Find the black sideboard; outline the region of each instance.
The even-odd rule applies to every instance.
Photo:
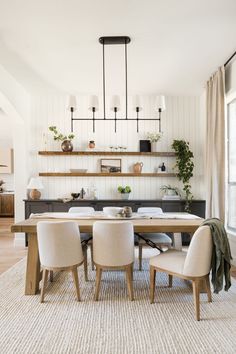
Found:
[[[130,206],[134,212],[140,207],[161,207],[164,212],[184,212],[185,200],[119,200],[115,199],[93,200],[78,200],[67,202],[65,203],[59,200],[49,199],[42,199],[40,200],[24,200],[25,204],[25,218],[28,219],[31,213],[56,212],[67,212],[71,207],[80,206],[90,206],[98,211],[102,210],[106,206]],[[205,200],[193,200],[191,206],[191,213],[203,218],[205,218]],[[186,233],[183,236],[183,244],[189,244],[189,237]],[[26,246],[27,244],[27,236],[26,238]]]
[[[139,207],[161,207],[164,212],[184,212],[185,200],[118,200],[114,199],[100,200],[77,200],[64,203],[64,202],[55,199],[42,199],[40,200],[24,200],[25,204],[25,218],[29,217],[31,213],[54,212],[68,212],[69,208],[77,206],[89,206],[93,207],[96,211],[102,210],[104,206],[128,206],[132,207],[132,210],[136,212]],[[191,213],[199,216],[205,218],[205,200],[193,200],[191,206]]]

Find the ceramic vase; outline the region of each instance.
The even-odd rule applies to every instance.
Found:
[[[73,145],[71,141],[69,140],[64,140],[61,145],[62,151],[65,152],[72,152],[73,150]]]
[[[129,198],[129,193],[121,193],[121,199],[124,200],[128,200]]]
[[[157,142],[152,142],[151,145],[151,152],[158,152],[160,150],[159,143]]]

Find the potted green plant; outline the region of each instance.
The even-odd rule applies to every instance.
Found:
[[[179,196],[181,195],[179,189],[179,188],[171,186],[172,185],[162,185],[160,188],[161,191],[164,192],[165,195],[173,196],[174,195],[179,195]]]
[[[192,192],[191,191],[191,187],[190,180],[193,175],[194,164],[193,160],[192,160],[194,156],[192,151],[191,151],[189,147],[189,143],[184,140],[174,140],[171,147],[175,150],[176,156],[176,164],[174,168],[177,168],[177,176],[179,179],[183,184],[183,190],[185,193],[185,197],[186,201],[185,206],[185,211],[190,211],[190,207],[191,201],[193,198]]]
[[[126,200],[129,198],[129,194],[131,193],[131,189],[130,186],[118,186],[118,188],[117,189],[121,196],[121,199]]]
[[[152,133],[148,132],[147,135],[147,139],[150,141],[151,145],[151,151],[153,152],[157,152],[158,150],[158,144],[157,144],[160,139],[161,139],[162,135],[162,133]]]
[[[63,152],[69,152],[73,151],[73,145],[71,141],[76,136],[73,134],[65,135],[61,133],[59,133],[56,126],[50,126],[49,129],[54,135],[54,140],[57,141],[62,141],[61,147]]]

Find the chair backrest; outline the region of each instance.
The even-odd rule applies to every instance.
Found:
[[[187,276],[195,276],[197,277],[207,275],[210,271],[211,265],[212,251],[213,245],[211,233],[209,226],[202,226],[197,229],[192,238],[187,254],[185,261],[183,270],[183,274]]]
[[[162,208],[158,207],[140,207],[142,208],[138,208],[137,212],[140,213],[149,213],[162,214],[163,212]]]
[[[71,207],[68,212],[71,213],[86,213],[90,214],[91,212],[91,214],[95,212],[95,209],[92,207]]]
[[[66,267],[78,264],[83,261],[83,256],[79,229],[77,223],[73,222],[49,222],[43,221],[37,223],[37,232],[39,252],[40,261],[43,266],[48,267]]]
[[[119,221],[111,222],[99,221],[94,223],[93,228],[93,256],[94,262],[100,265],[107,266],[121,266],[131,264],[134,260],[134,233],[133,224],[130,222],[125,222]]]

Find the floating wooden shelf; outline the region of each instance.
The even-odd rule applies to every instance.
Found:
[[[164,157],[173,157],[177,155],[173,152],[136,152],[122,151],[117,152],[105,151],[74,151],[70,152],[56,151],[39,151],[38,153],[39,155],[48,156],[64,156],[83,155],[102,156],[106,155],[113,156],[153,156],[159,157],[157,156]]]
[[[41,172],[40,171],[39,176],[44,177],[176,177],[176,173],[117,173],[113,173],[99,172],[101,173],[93,172],[80,173],[72,172]]]
[[[60,172],[41,172],[40,171],[39,176],[44,177],[176,177],[176,173],[80,173]]]

